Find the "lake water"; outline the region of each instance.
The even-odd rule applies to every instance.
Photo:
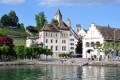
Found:
[[[77,66],[44,66],[46,65],[42,66],[37,66],[33,65],[35,66],[0,66],[0,80],[120,80],[120,67],[99,67],[85,66],[81,67]]]

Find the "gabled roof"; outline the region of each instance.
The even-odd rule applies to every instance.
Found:
[[[98,26],[96,25],[97,28],[102,35],[105,39],[106,40],[111,40],[120,41],[120,29],[109,27],[111,26]]]
[[[60,29],[65,30],[69,30],[71,28],[69,27],[62,21],[61,21],[58,26],[59,26]]]
[[[72,28],[71,30],[70,28],[70,30],[75,38],[78,39],[79,39],[79,37]]]
[[[53,24],[45,24],[42,29],[42,31],[59,31],[59,27]]]
[[[60,12],[59,8],[58,8],[55,15],[59,15],[62,16],[61,12]]]

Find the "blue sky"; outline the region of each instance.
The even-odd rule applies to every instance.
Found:
[[[118,28],[120,27],[120,0],[0,0],[0,18],[3,14],[7,14],[12,10],[14,10],[19,18],[19,20],[20,22],[25,24],[25,26],[32,25],[36,25],[35,20],[35,14],[37,14],[42,11],[44,11],[48,21],[51,22],[52,19],[55,14],[57,9],[59,8],[63,16],[63,21],[66,22],[66,19],[69,18],[71,19],[72,28],[75,30],[76,28],[76,24],[81,24],[82,28],[87,29],[88,29],[91,23],[94,23],[98,25],[105,25],[107,26],[108,24],[113,27]]]

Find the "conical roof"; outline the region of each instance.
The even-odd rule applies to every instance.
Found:
[[[59,8],[58,8],[55,15],[59,15],[62,16],[61,12],[60,12]]]

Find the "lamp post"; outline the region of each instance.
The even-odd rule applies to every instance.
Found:
[[[116,29],[114,29],[114,50],[113,48],[115,56],[116,57],[115,45],[116,39],[116,31],[115,33]]]

